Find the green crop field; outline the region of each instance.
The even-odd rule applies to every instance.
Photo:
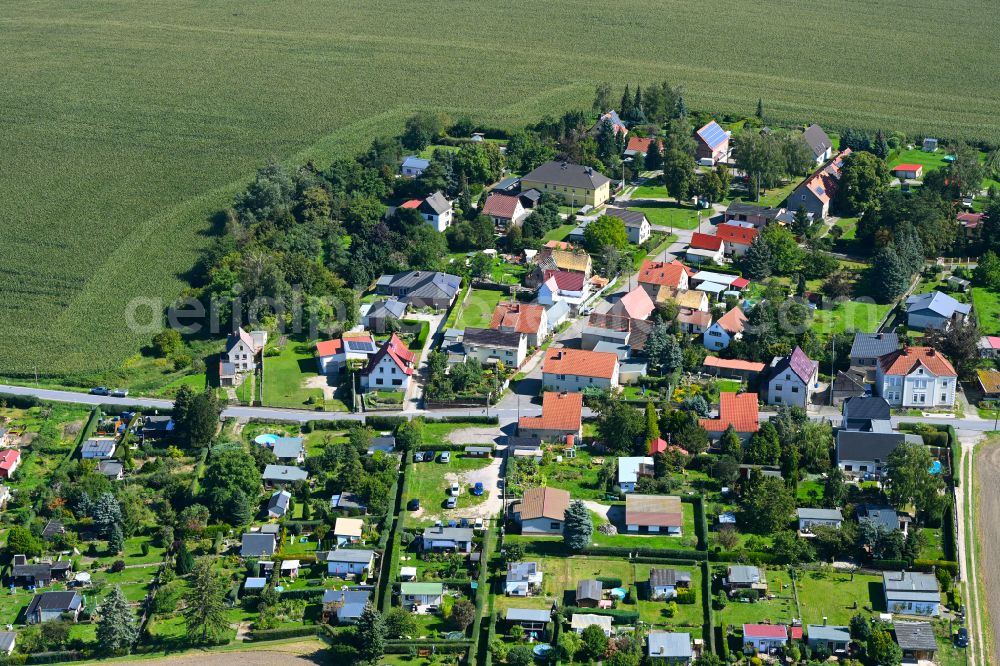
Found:
[[[0,228],[0,306],[1,374],[71,375],[117,367],[149,341],[151,333],[126,326],[129,312],[142,322],[181,292],[201,249],[209,242],[215,214],[264,162],[274,159],[292,164],[356,152],[378,134],[394,134],[413,111],[429,108],[509,128],[575,107],[588,107],[598,81],[636,84],[665,79],[684,86],[688,108],[751,114],[760,96],[770,123],[819,121],[834,130],[850,125],[1000,142],[1000,89],[988,84],[1000,64],[1000,50],[962,47],[972,33],[980,44],[997,43],[1000,24],[979,1],[834,1],[827,3],[723,0],[710,9],[719,20],[705,21],[706,6],[698,2],[635,0],[616,5],[560,0],[542,4],[518,0],[504,12],[505,30],[488,30],[489,8],[481,2],[428,0],[418,10],[398,0],[359,3],[242,1],[130,3],[105,0],[29,0],[5,5],[0,15],[6,69],[0,102],[3,117]]]

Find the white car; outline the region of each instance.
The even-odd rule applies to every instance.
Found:
[[[461,489],[460,485],[457,483],[453,483],[450,487],[448,491],[449,495],[457,497],[460,493]]]
[[[482,531],[484,527],[484,522],[482,518],[476,518],[474,522],[474,529],[477,531]]]

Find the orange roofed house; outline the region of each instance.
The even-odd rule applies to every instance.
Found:
[[[619,386],[619,359],[615,353],[559,348],[550,348],[547,352],[543,364],[543,385],[557,391],[567,391],[576,392],[588,388],[606,389]]]
[[[686,257],[689,262],[699,264],[706,261],[711,261],[717,263],[721,263],[724,255],[724,244],[722,239],[713,235],[698,232],[694,232],[685,254]]]
[[[656,287],[665,286],[680,290],[689,288],[689,278],[694,272],[677,260],[670,262],[662,262],[645,260],[638,274],[638,284],[643,285],[651,285]]]
[[[495,330],[518,332],[526,335],[528,347],[538,347],[548,334],[548,317],[544,307],[536,304],[524,304],[513,302],[501,302],[496,307],[493,314],[490,327]]]
[[[581,435],[583,402],[581,393],[555,392],[544,392],[541,416],[521,417],[518,422],[518,435],[524,437],[529,437],[549,441],[568,441],[569,436],[578,441]]]
[[[876,387],[878,394],[894,407],[950,407],[954,405],[957,382],[957,373],[948,359],[938,351],[931,347],[909,347],[894,351],[879,358],[876,370]]]
[[[703,346],[710,350],[719,350],[727,348],[733,340],[740,339],[747,319],[742,310],[737,305],[713,323],[703,337]]]
[[[722,392],[720,396],[719,418],[699,418],[699,425],[707,431],[710,439],[714,441],[718,440],[731,424],[745,442],[759,427],[758,393],[748,393],[738,394],[730,392]]]
[[[361,372],[361,386],[367,390],[377,390],[406,391],[413,373],[415,364],[415,355],[411,352],[397,335],[393,334],[370,359],[367,365]]]
[[[800,206],[813,215],[813,220],[821,220],[828,217],[831,202],[834,197],[839,181],[844,160],[852,153],[849,148],[842,151],[829,163],[804,180],[789,196],[787,203],[789,211],[796,212]]]
[[[565,520],[565,514],[570,502],[570,493],[564,490],[547,487],[536,487],[525,490],[522,500],[513,505],[512,510],[515,521],[521,524],[521,534],[562,534]]]
[[[723,223],[716,227],[716,237],[723,242],[724,250],[725,254],[731,256],[741,256],[745,254],[753,241],[759,233],[759,230],[751,226],[745,226],[734,224]]]

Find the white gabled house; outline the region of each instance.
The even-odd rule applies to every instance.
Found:
[[[366,368],[361,371],[361,385],[366,390],[381,390],[406,391],[415,368],[415,355],[406,346],[398,336],[393,334],[370,360]]]
[[[913,407],[950,407],[954,406],[957,384],[957,373],[948,359],[932,347],[907,347],[888,354],[880,358],[876,370],[876,387],[880,396],[884,398],[891,406],[908,408]]]

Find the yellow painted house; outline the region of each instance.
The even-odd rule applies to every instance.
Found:
[[[550,161],[540,166],[521,178],[521,191],[535,189],[540,192],[557,195],[569,206],[578,207],[589,205],[596,207],[605,203],[610,197],[610,179],[592,168],[560,161]]]

